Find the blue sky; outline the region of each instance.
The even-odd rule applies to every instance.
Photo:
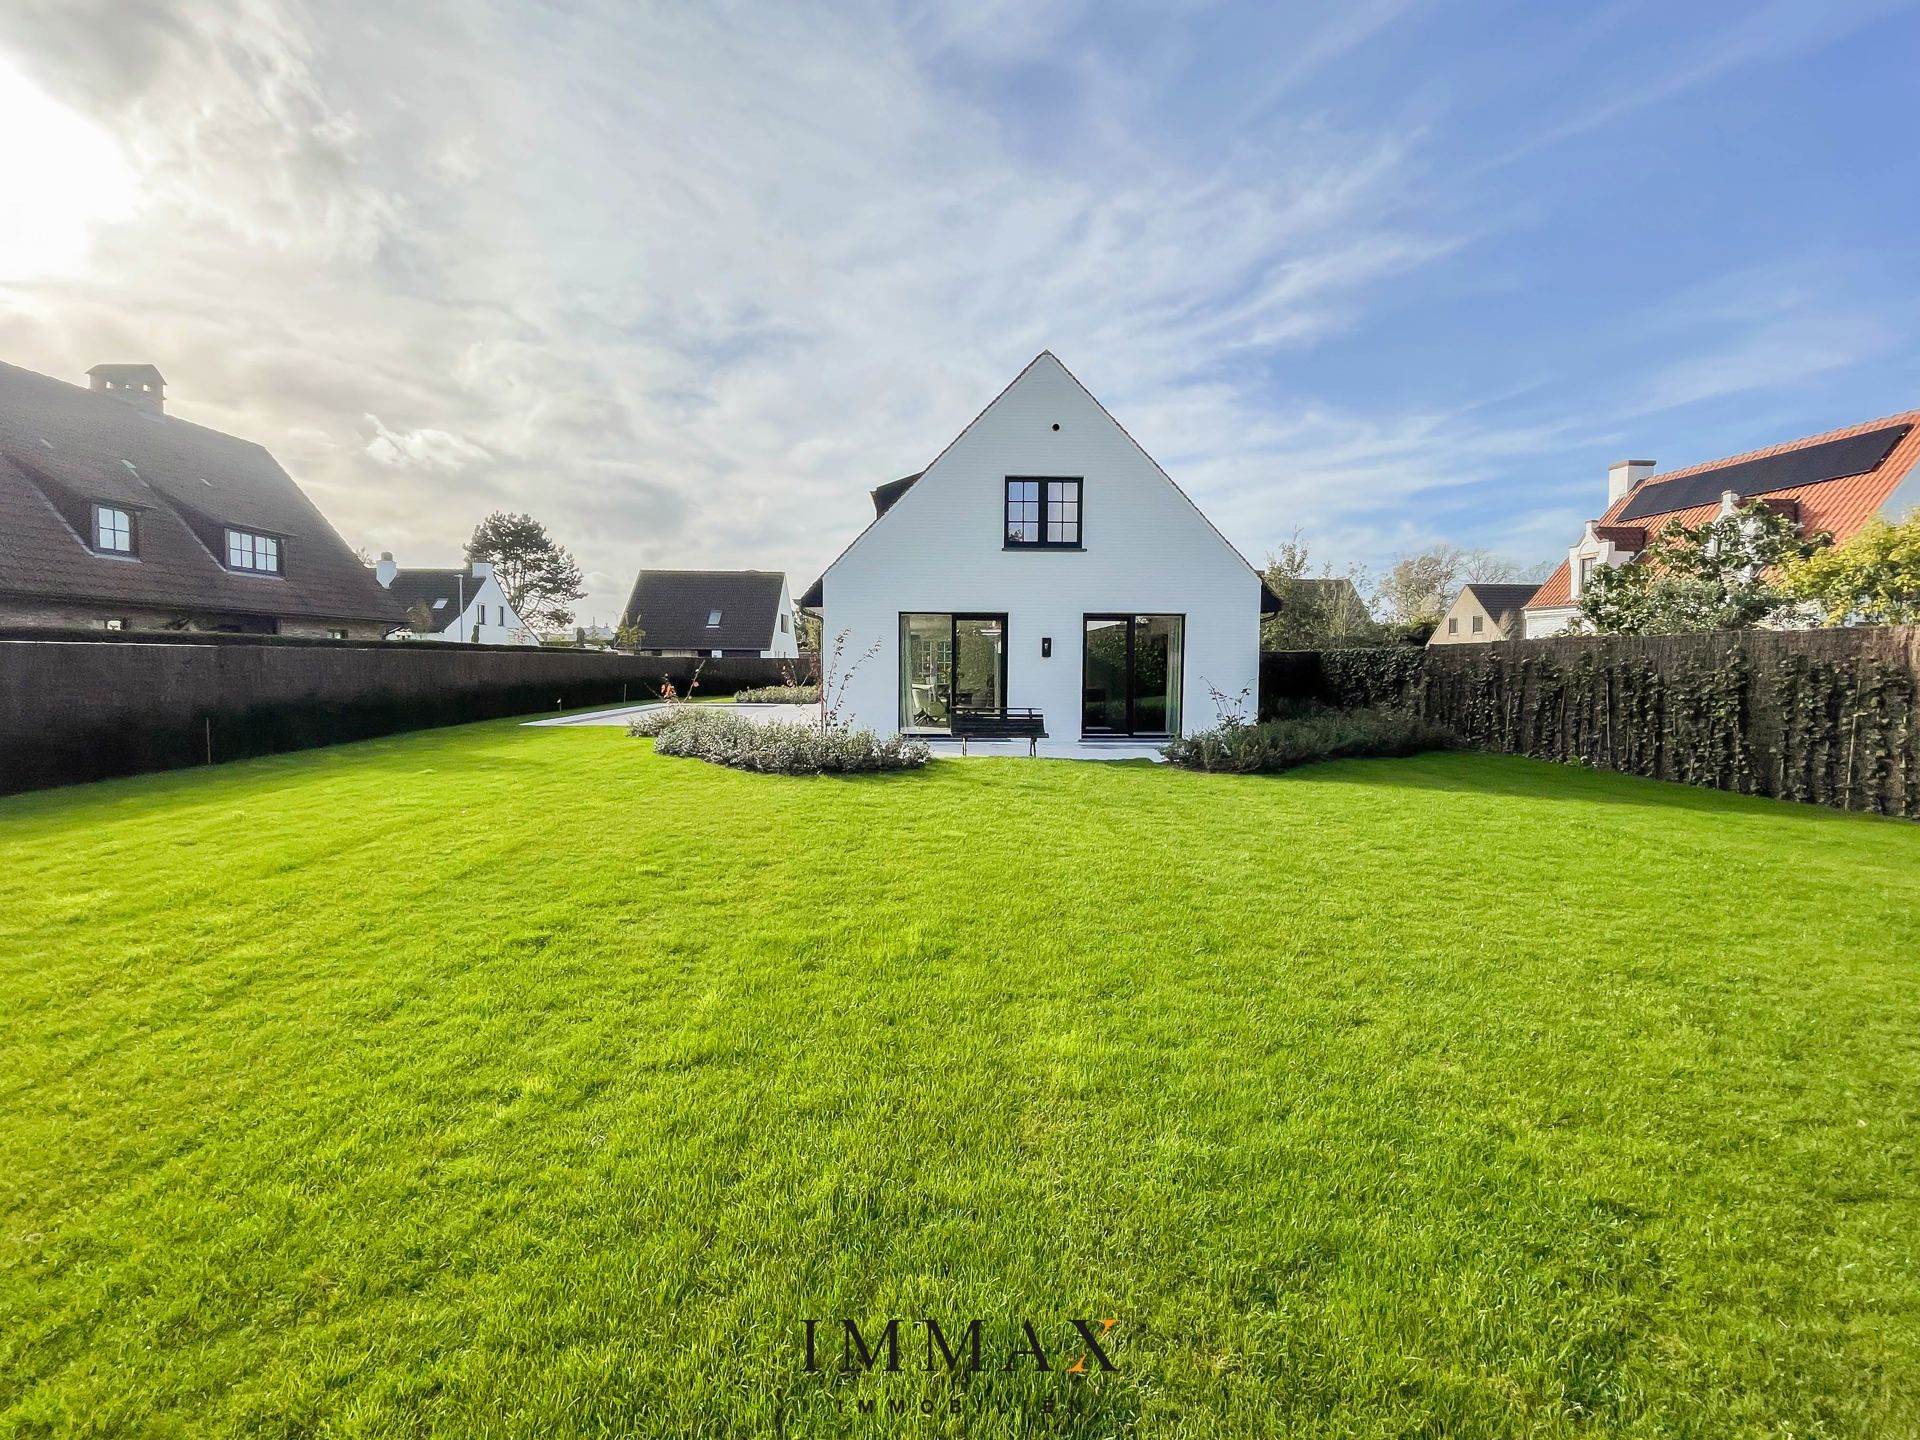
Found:
[[[442,563],[487,508],[532,509],[578,551],[594,582],[584,615],[611,615],[640,565],[764,565],[809,580],[866,518],[866,487],[923,465],[1036,350],[1052,347],[1255,560],[1299,530],[1324,561],[1372,565],[1438,540],[1552,559],[1600,504],[1606,463],[1629,455],[1681,465],[1920,405],[1920,253],[1911,70],[1920,18],[1911,4],[1170,4],[517,5],[27,2],[0,14],[0,121],[41,139],[0,159],[0,192],[36,201],[0,214],[0,358],[69,376],[100,359],[151,359],[168,373],[176,412],[268,443],[354,543]]]

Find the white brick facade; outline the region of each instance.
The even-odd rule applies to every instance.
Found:
[[[1055,357],[1044,352],[949,446],[908,490],[856,540],[823,576],[824,652],[846,631],[844,666],[876,643],[879,647],[848,683],[843,718],[887,734],[902,727],[900,620],[903,613],[1006,614],[1006,706],[1040,708],[1053,737],[1081,734],[1084,620],[1092,614],[1183,616],[1180,730],[1209,729],[1219,718],[1209,688],[1233,695],[1245,690],[1248,715],[1257,696],[1261,583],[1255,571]],[[1005,546],[1005,481],[1018,476],[1081,477],[1081,550]]]

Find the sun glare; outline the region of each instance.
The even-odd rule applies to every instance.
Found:
[[[75,272],[84,268],[95,226],[130,213],[136,192],[133,171],[117,143],[104,129],[53,99],[4,58],[0,58],[0,132],[14,141],[0,146],[0,283]]]

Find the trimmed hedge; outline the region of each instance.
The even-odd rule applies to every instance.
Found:
[[[1445,726],[1475,747],[1733,791],[1920,819],[1920,627],[1860,627],[1851,629],[1569,638],[1430,648],[1323,651],[1317,673],[1294,672],[1297,690],[1349,707],[1394,707]],[[1263,708],[1295,697],[1262,693]]]
[[[254,756],[471,721],[648,700],[669,680],[683,693],[699,666],[700,695],[721,695],[782,680],[796,662],[743,657],[709,659],[648,657],[566,648],[476,646],[423,641],[377,642],[170,632],[40,632],[0,643],[0,794]]]

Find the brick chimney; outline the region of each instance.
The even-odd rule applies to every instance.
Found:
[[[1656,462],[1651,460],[1624,460],[1608,466],[1608,506],[1618,502],[1643,480],[1655,471]]]
[[[112,396],[144,412],[158,416],[164,413],[164,377],[152,364],[113,363],[95,365],[87,372],[91,391]]]

